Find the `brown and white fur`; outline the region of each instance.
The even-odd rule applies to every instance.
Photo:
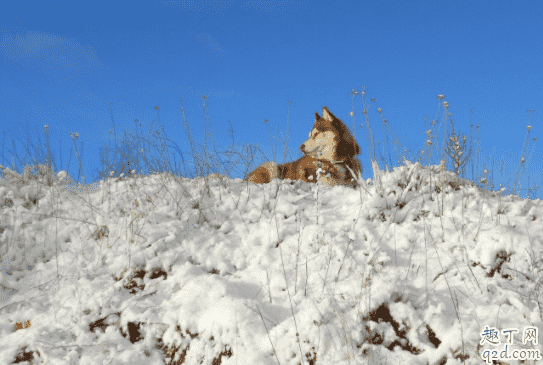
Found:
[[[361,171],[361,165],[356,155],[360,154],[360,148],[344,123],[336,117],[324,106],[322,118],[315,112],[315,124],[309,135],[309,139],[299,147],[304,156],[296,161],[279,165],[274,162],[265,162],[247,176],[246,181],[257,183],[268,183],[277,178],[282,179],[300,180],[315,183],[317,179],[317,169],[322,168],[320,179],[322,183],[332,186],[339,185],[356,186],[356,181],[349,170],[349,167],[357,178]]]

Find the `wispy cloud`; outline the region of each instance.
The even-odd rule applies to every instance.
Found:
[[[22,66],[43,68],[52,71],[74,72],[77,73],[103,68],[105,67],[100,61],[94,48],[82,44],[77,40],[49,33],[37,31],[21,31],[11,32],[3,28],[0,32],[0,54],[6,59],[14,62]]]
[[[264,12],[268,13],[280,11],[287,11],[287,5],[294,5],[298,6],[303,4],[303,3],[286,0],[252,0],[250,1],[245,1],[242,8],[247,8],[251,10],[255,10],[259,12]]]
[[[221,57],[224,57],[224,52],[223,50],[210,34],[195,34],[195,38],[197,42],[202,43],[205,47],[209,49],[215,54]]]
[[[230,8],[234,3],[234,1],[210,1],[202,0],[198,1],[192,0],[181,0],[177,1],[163,1],[162,4],[166,6],[178,7],[182,9],[196,12],[198,15],[200,12],[204,12],[207,14],[211,13],[215,13],[221,10],[226,10]]]
[[[163,1],[162,4],[168,6],[175,7],[194,12],[198,15],[201,13],[209,14],[218,13],[222,10],[228,10],[234,5],[234,1],[216,0],[178,0],[176,1]],[[244,1],[241,7],[242,10],[253,10],[259,12],[274,12],[287,10],[287,5],[295,5],[297,6],[305,4],[302,2],[295,2],[287,0],[250,0],[248,1]]]

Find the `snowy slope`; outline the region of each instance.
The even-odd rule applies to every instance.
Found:
[[[376,172],[376,180],[361,181],[359,189],[274,180],[271,184],[255,185],[239,180],[178,179],[168,174],[111,179],[82,190],[65,181],[48,186],[37,180],[21,183],[15,175],[0,183],[0,364],[33,357],[33,364],[163,364],[166,358],[168,364],[462,364],[482,364],[483,349],[503,350],[508,337],[499,333],[500,344],[481,343],[485,326],[499,330],[518,329],[508,350],[542,349],[540,342],[522,344],[523,333],[540,333],[542,325],[540,289],[543,237],[543,202],[488,192],[435,166],[430,169],[409,163],[390,172]],[[501,363],[519,363],[509,358]]]

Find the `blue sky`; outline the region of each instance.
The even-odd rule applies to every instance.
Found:
[[[87,179],[93,181],[100,166],[99,149],[113,140],[109,106],[111,102],[118,141],[125,129],[135,134],[135,119],[139,119],[145,136],[158,115],[167,137],[177,143],[187,158],[190,150],[183,123],[180,99],[196,143],[204,144],[202,95],[207,95],[207,112],[218,148],[230,146],[229,122],[234,130],[236,144],[258,144],[270,159],[274,159],[264,119],[268,121],[272,135],[278,129],[285,132],[289,113],[289,161],[301,156],[298,147],[305,141],[314,121],[314,113],[325,105],[351,128],[351,90],[366,86],[367,102],[373,97],[401,142],[419,152],[425,140],[425,117],[434,118],[438,108],[437,95],[444,94],[457,130],[470,137],[470,123],[479,124],[480,149],[479,173],[486,162],[496,185],[515,181],[529,120],[528,108],[533,110],[527,162],[520,188],[542,184],[540,139],[534,146],[533,137],[540,137],[543,106],[543,3],[536,1],[509,2],[495,1],[430,1],[157,1],[107,2],[23,1],[4,3],[0,18],[0,131],[7,131],[3,154],[10,159],[11,138],[15,138],[18,155],[22,158],[28,132],[33,143],[44,145],[43,125],[48,124],[54,158],[59,167],[61,143],[63,169],[67,169],[72,132],[79,134],[78,149],[83,141],[83,165]],[[362,129],[362,98],[355,97],[356,137],[362,148],[363,178],[372,177],[368,148]],[[383,141],[383,130],[374,105],[369,112],[375,143]],[[73,154],[69,174],[77,177],[77,163]],[[278,142],[278,162],[282,162],[282,144]],[[466,170],[466,177],[472,180],[471,163]],[[242,177],[239,172],[233,171],[232,177]]]

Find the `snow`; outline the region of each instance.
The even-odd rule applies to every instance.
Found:
[[[404,166],[381,172],[374,163],[374,179],[361,180],[358,188],[276,180],[260,185],[234,180],[180,178],[167,174],[110,179],[85,187],[75,184],[61,171],[51,187],[39,179],[21,182],[21,176],[8,172],[0,183],[0,363],[9,363],[33,353],[32,363],[65,364],[163,364],[165,357],[177,364],[445,364],[483,364],[482,350],[502,350],[508,338],[500,332],[500,346],[480,345],[484,328],[519,329],[508,349],[537,349],[541,355],[541,343],[521,343],[526,327],[543,328],[539,306],[543,234],[543,202],[489,192],[436,166],[426,167],[406,161]]]

